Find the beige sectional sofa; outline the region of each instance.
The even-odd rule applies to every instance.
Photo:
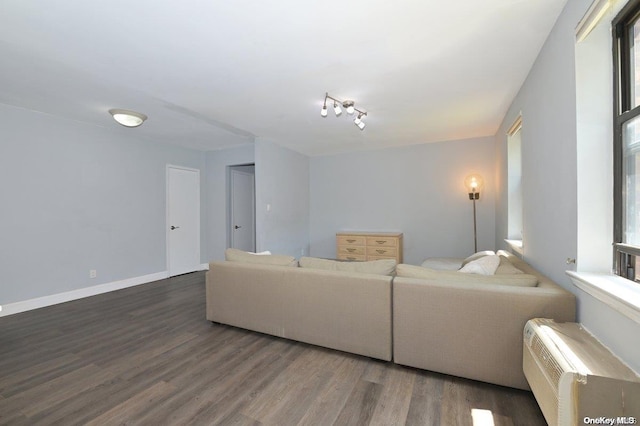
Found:
[[[310,258],[300,258],[300,268],[293,257],[283,256],[227,255],[228,262],[211,262],[206,279],[207,319],[268,334],[389,361],[404,365],[522,389],[529,389],[522,371],[522,331],[527,320],[538,317],[551,318],[559,322],[575,321],[575,297],[508,252],[499,252],[520,275],[508,274],[487,277],[450,271],[430,275],[426,278],[418,278],[412,265],[397,265],[398,276],[388,276],[395,269],[384,261],[343,263]]]
[[[298,267],[284,266],[286,258],[279,265],[254,263],[239,261],[211,262],[206,277],[207,320],[227,324],[277,336],[388,361],[392,359],[391,312],[391,276],[357,272],[314,269],[313,267]]]
[[[456,272],[445,272],[426,278],[395,277],[393,283],[393,343],[394,363],[521,389],[529,389],[522,368],[523,329],[527,320],[534,318],[550,318],[560,322],[575,321],[575,296],[562,288],[524,262],[508,252],[497,252],[525,274],[514,277],[520,282],[513,285],[504,285],[507,279],[499,275],[492,276],[499,284],[472,282],[467,275],[457,280],[450,278]],[[537,286],[523,285],[532,276],[537,277]]]

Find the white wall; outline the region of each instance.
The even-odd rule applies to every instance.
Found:
[[[478,224],[478,250],[493,249],[495,243],[494,192],[494,138],[479,138],[466,140],[424,144],[404,147],[311,158],[311,252],[312,256],[335,257],[335,233],[342,230],[387,231],[400,231],[404,233],[404,263],[420,264],[426,257],[465,257],[473,253],[473,226],[472,205],[464,185],[464,178],[475,171],[485,178],[485,187],[477,204]]]
[[[255,144],[256,211],[256,239],[257,251],[269,250],[273,253],[290,255],[298,257],[309,254],[309,158],[303,155],[277,145],[269,140],[258,139]]]
[[[205,198],[206,210],[206,244],[207,262],[214,260],[224,260],[224,250],[229,246],[229,239],[227,223],[228,207],[228,167],[254,163],[254,144],[239,147],[206,152],[206,182],[207,190]]]
[[[155,144],[137,137],[136,129],[94,126],[0,104],[0,225],[2,229],[0,249],[0,305],[36,298],[166,271],[166,164],[172,164],[204,170],[204,159],[200,152]],[[89,269],[97,269],[97,278],[89,279]]]
[[[525,260],[563,286],[578,296],[578,319],[605,344],[637,371],[640,371],[640,356],[638,345],[634,343],[640,334],[640,325],[573,286],[564,271],[575,267],[566,263],[566,258],[577,258],[578,219],[582,213],[577,205],[578,175],[577,158],[575,50],[575,28],[589,6],[592,0],[571,0],[566,6],[507,114],[496,137],[496,153],[498,160],[496,179],[500,191],[496,201],[496,245],[504,247],[503,239],[507,233],[506,131],[521,110],[523,123],[522,132],[524,234]]]

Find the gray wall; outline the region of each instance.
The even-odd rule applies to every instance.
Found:
[[[465,257],[473,253],[473,226],[472,205],[464,185],[464,178],[474,172],[480,173],[486,182],[477,205],[478,219],[478,249],[493,249],[495,244],[494,189],[494,138],[474,139],[417,145],[405,147],[311,158],[311,252],[312,256],[335,257],[335,233],[342,230],[387,231],[402,231],[404,235],[404,263],[419,264],[427,257]]]
[[[287,254],[297,257],[309,254],[309,231],[310,227],[309,216],[309,158],[303,155],[277,145],[269,140],[258,139],[255,144],[256,212],[256,239],[257,251],[269,250],[273,253]],[[267,212],[267,205],[271,207]]]
[[[575,74],[575,29],[592,0],[573,0],[568,3],[508,112],[496,137],[496,152],[498,160],[496,179],[499,189],[496,204],[496,245],[502,247],[507,232],[506,131],[521,110],[523,119],[522,135],[524,234],[524,252],[526,261],[578,296],[578,319],[605,344],[637,371],[640,371],[640,358],[635,341],[640,334],[640,325],[574,287],[564,272],[571,267],[566,264],[566,258],[575,258],[577,253],[577,228],[578,218],[577,195],[576,79]]]
[[[0,223],[2,227],[0,250],[0,305],[78,289],[104,283],[166,271],[166,167],[167,163],[204,170],[204,159],[201,153],[176,147],[162,146],[136,138],[136,129],[97,127],[0,104]],[[97,270],[97,278],[89,279],[89,269]]]
[[[207,152],[206,155],[206,184],[207,190],[205,198],[206,212],[206,231],[207,255],[206,262],[213,260],[224,260],[224,250],[229,246],[229,239],[227,223],[228,207],[228,167],[238,165],[254,163],[254,144],[239,147]]]

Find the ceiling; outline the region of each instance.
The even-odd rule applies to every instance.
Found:
[[[235,146],[264,138],[309,156],[494,135],[567,0],[383,0],[263,1],[257,0],[111,1],[61,0],[49,2],[30,0],[3,0],[0,4],[0,103],[7,104],[115,130],[162,144],[168,143],[205,151]],[[331,109],[325,119],[319,114],[326,91],[335,98],[354,100],[357,108],[367,111],[366,128],[360,131],[345,112],[337,118]],[[114,107],[135,110],[150,116],[140,128],[130,129],[119,126],[106,111]]]

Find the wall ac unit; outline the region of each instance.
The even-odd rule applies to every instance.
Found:
[[[577,323],[559,323],[546,319],[534,319],[527,322],[524,329],[523,365],[524,373],[545,418],[549,425],[608,424],[615,425],[640,424],[640,378],[588,332]],[[637,345],[637,340],[630,336],[630,344]]]

